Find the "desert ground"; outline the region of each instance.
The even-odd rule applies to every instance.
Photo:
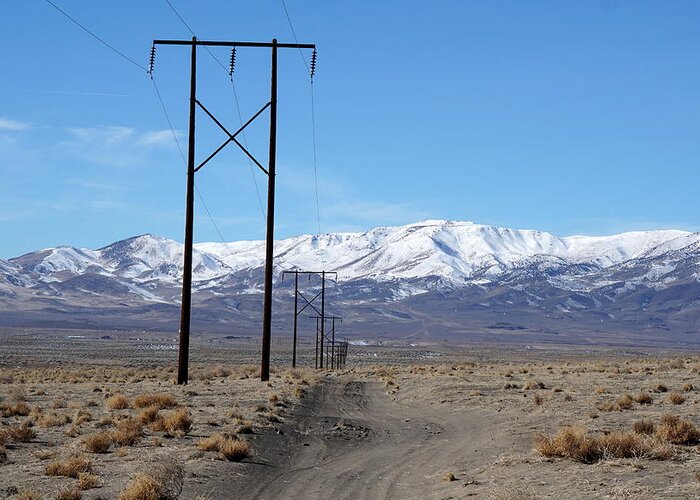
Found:
[[[302,345],[299,368],[291,369],[289,340],[277,339],[273,346],[271,382],[259,382],[257,365],[259,348],[254,339],[195,337],[192,347],[189,385],[174,385],[177,351],[173,337],[154,334],[13,330],[0,335],[0,460],[0,497],[17,499],[318,498],[483,498],[500,499],[559,498],[696,498],[700,496],[700,379],[700,357],[697,353],[636,348],[587,349],[525,346],[384,343],[351,347],[346,368],[335,371],[313,370],[311,346]]]

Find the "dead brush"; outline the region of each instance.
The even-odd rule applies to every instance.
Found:
[[[60,427],[66,425],[72,421],[71,417],[69,415],[57,413],[53,411],[52,412],[44,414],[36,420],[36,426],[44,428],[56,427]]]
[[[36,432],[31,428],[27,422],[20,425],[14,425],[0,428],[0,441],[4,444],[5,442],[26,443],[32,441],[36,436]]]
[[[31,413],[31,409],[27,403],[23,401],[20,401],[13,405],[5,404],[0,404],[0,415],[3,417],[27,416]]]
[[[545,384],[540,381],[532,380],[528,380],[523,386],[523,390],[529,390],[546,389]]]
[[[125,395],[121,394],[117,394],[107,398],[105,402],[107,409],[112,410],[120,410],[129,408],[129,400]]]
[[[684,396],[680,393],[674,391],[669,394],[668,399],[672,404],[678,405],[683,404],[686,400]]]
[[[214,451],[219,452],[219,458],[223,460],[232,461],[240,461],[250,456],[251,452],[250,448],[247,442],[240,440],[233,436],[217,433],[201,440],[197,444],[197,448],[201,451]]]
[[[643,421],[638,421],[634,423],[633,427],[633,431],[639,434],[649,435],[653,435],[656,431],[656,427],[655,423],[649,420],[641,420]]]
[[[152,393],[150,394],[144,394],[135,397],[132,402],[135,408],[144,408],[155,407],[159,409],[177,407],[177,402],[173,395],[166,393]]]
[[[634,400],[639,404],[643,404],[648,405],[653,403],[653,397],[650,395],[646,393],[640,393],[635,396],[634,395]]]
[[[93,453],[106,453],[113,443],[112,433],[105,431],[86,436],[82,441],[86,451]]]
[[[159,407],[155,406],[150,406],[140,411],[136,418],[141,424],[145,425],[149,425],[153,423],[158,420],[159,414]]]
[[[162,431],[169,435],[181,437],[187,434],[191,428],[193,420],[189,412],[186,408],[180,408],[178,409],[158,417],[151,425],[150,428],[155,431]]]
[[[698,443],[700,436],[700,431],[693,423],[673,415],[664,415],[656,430],[655,435],[658,439],[672,444],[685,445],[689,445]]]
[[[583,427],[565,427],[552,437],[548,437],[541,434],[536,435],[534,439],[534,446],[541,455],[548,457],[561,457],[585,463],[594,463],[606,458],[638,458],[642,457],[662,459],[670,457],[669,450],[658,445],[652,438],[632,432],[613,432],[608,434],[591,436]]]
[[[77,479],[80,473],[91,472],[93,463],[82,454],[73,454],[64,459],[60,459],[53,461],[46,465],[45,470],[45,474],[48,476],[63,476]]]
[[[86,472],[82,472],[78,474],[76,485],[78,489],[83,491],[100,487],[100,479],[97,475]]]
[[[117,498],[120,500],[173,500],[180,497],[184,483],[184,468],[181,462],[171,457],[164,456],[159,458],[157,462],[148,466],[150,473],[141,473],[135,476]]]
[[[55,500],[81,500],[82,496],[81,491],[73,488],[68,487],[64,489],[59,491],[55,496]]]
[[[116,428],[110,431],[111,438],[114,443],[120,446],[132,446],[140,442],[143,434],[143,426],[138,421],[128,418],[121,421],[117,424]]]

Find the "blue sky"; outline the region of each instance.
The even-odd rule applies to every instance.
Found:
[[[545,230],[560,234],[603,234],[634,229],[675,228],[698,230],[700,133],[700,3],[688,1],[545,1],[342,2],[286,0],[299,40],[319,45],[319,62],[315,86],[321,226],[323,231],[354,230],[440,218]],[[0,86],[0,257],[6,258],[44,247],[62,245],[98,247],[128,236],[149,232],[182,241],[185,170],[147,75],[79,30],[43,0],[11,3],[0,20],[6,42]],[[277,237],[316,232],[309,82],[298,51],[280,53],[280,104],[277,221]],[[163,0],[107,2],[55,0],[62,8],[134,60],[146,65],[152,38],[187,38],[191,36]],[[196,175],[200,192],[226,240],[264,238],[264,225],[248,161],[233,145]],[[248,2],[170,0],[200,37],[209,39],[294,41],[279,0]],[[155,75],[181,144],[186,145],[188,53],[186,48],[159,47]],[[269,53],[259,49],[239,49],[235,78],[244,120],[266,102],[269,83]],[[206,52],[200,51],[199,96],[232,129],[239,124],[228,76]],[[198,158],[204,158],[224,137],[201,113],[198,117]],[[266,115],[246,135],[252,151],[266,161]],[[220,240],[197,198],[196,241]],[[266,179],[255,174],[264,201]],[[221,48],[214,54],[227,65],[228,52]]]

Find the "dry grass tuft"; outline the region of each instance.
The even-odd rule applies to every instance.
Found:
[[[251,450],[247,442],[239,440],[234,437],[218,433],[198,441],[197,448],[201,451],[218,451],[221,459],[231,461],[241,461],[251,455]]]
[[[656,437],[661,440],[672,444],[685,445],[693,444],[697,443],[700,438],[700,432],[696,426],[691,422],[672,415],[667,415],[662,418],[660,423],[656,430]]]
[[[186,408],[180,408],[163,416],[162,421],[162,430],[169,434],[181,436],[187,434],[192,426],[193,420]]]
[[[250,456],[251,454],[251,450],[247,442],[236,440],[228,439],[220,446],[219,453],[222,458],[229,461],[240,461]]]
[[[0,429],[0,443],[10,442],[23,443],[29,442],[36,437],[36,432],[29,426],[27,422],[22,423],[24,424],[10,426]]]
[[[528,380],[523,386],[523,390],[529,390],[546,389],[545,384],[539,381],[533,380]]]
[[[139,443],[143,434],[143,427],[140,422],[130,418],[121,421],[117,424],[116,428],[111,431],[110,432],[112,440],[115,444],[122,446],[132,446]]]
[[[157,421],[159,416],[159,407],[155,406],[151,406],[141,410],[141,411],[136,418],[141,424],[145,425],[149,425]]]
[[[155,407],[159,409],[177,407],[177,402],[172,394],[164,393],[153,393],[151,394],[145,394],[137,396],[133,400],[133,406],[136,408],[142,408]]]
[[[534,443],[535,447],[540,454],[547,457],[562,457],[585,463],[594,463],[606,458],[670,458],[670,452],[656,443],[649,437],[633,432],[615,432],[598,436],[592,436],[584,429],[580,427],[564,427],[554,436],[550,438],[541,434],[536,435]]]
[[[653,397],[650,395],[646,393],[640,393],[634,397],[634,400],[639,404],[652,404],[653,402]]]
[[[121,394],[117,394],[110,397],[105,401],[106,407],[110,410],[114,410],[129,409],[129,400],[125,395]]]
[[[98,488],[100,485],[100,479],[97,475],[86,472],[82,472],[78,474],[76,485],[79,489],[84,491],[86,490]]]
[[[172,458],[163,458],[150,467],[151,472],[147,474],[143,473],[139,474],[131,481],[127,487],[119,496],[119,500],[169,500],[178,498],[180,496],[184,482],[184,467],[180,462]]]
[[[13,497],[13,500],[43,500],[43,496],[39,493],[34,490],[21,490],[17,495]]]
[[[68,488],[58,492],[54,500],[82,500],[82,494],[79,490],[72,488]]]
[[[113,441],[111,432],[104,431],[87,436],[83,439],[83,444],[86,450],[87,451],[93,453],[106,453],[109,449]]]
[[[684,403],[686,400],[684,396],[680,393],[674,391],[669,394],[668,398],[671,403],[677,405]]]
[[[633,428],[634,432],[641,434],[648,435],[652,435],[655,433],[656,427],[655,423],[651,421],[647,420],[641,420],[643,421],[638,421],[634,423]]]
[[[119,495],[119,500],[162,500],[162,486],[158,480],[149,474],[141,473],[132,479],[132,480],[123,491]]]
[[[46,475],[51,476],[62,476],[74,478],[77,478],[80,473],[90,472],[92,468],[92,462],[81,454],[74,454],[62,460],[56,460],[46,465],[45,470]]]

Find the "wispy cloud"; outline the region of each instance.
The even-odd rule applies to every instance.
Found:
[[[163,129],[165,130],[150,131],[143,134],[139,139],[139,144],[147,146],[170,146],[174,145],[174,141],[173,134],[170,129]],[[175,136],[179,139],[184,136],[181,132],[175,131]]]
[[[0,130],[19,131],[25,130],[29,128],[29,124],[22,122],[5,118],[0,117]]]

